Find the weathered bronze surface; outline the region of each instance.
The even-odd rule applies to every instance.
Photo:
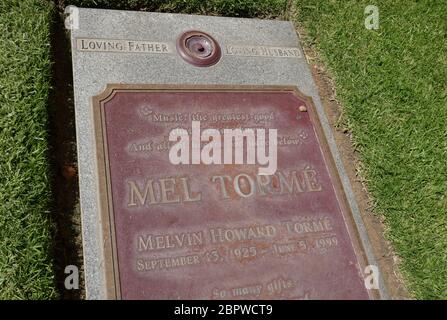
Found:
[[[107,286],[109,298],[138,299],[369,299],[369,294],[364,285],[361,271],[364,266],[363,256],[340,183],[311,100],[292,87],[236,86],[191,86],[109,85],[105,92],[93,99],[101,204]],[[264,128],[278,129],[278,168],[273,176],[257,176],[258,165],[172,165],[169,160],[169,132],[176,127],[190,129],[192,120],[201,121],[201,128]]]

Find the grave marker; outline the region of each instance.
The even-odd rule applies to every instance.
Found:
[[[79,9],[79,28],[71,32],[73,61],[86,287],[88,298],[159,299],[364,299],[381,297],[379,293],[365,288],[363,269],[370,264],[375,264],[361,220],[317,92],[292,24],[288,22],[90,9]],[[215,164],[171,164],[169,150],[176,143],[168,140],[171,130],[191,131],[193,121],[200,122],[201,130],[214,129],[222,133],[227,129],[277,129],[277,165],[273,175],[258,175],[259,164],[250,164],[246,154],[243,162]],[[202,141],[201,149],[208,141]]]

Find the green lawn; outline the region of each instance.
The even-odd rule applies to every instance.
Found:
[[[63,0],[64,5],[75,5],[79,7],[88,7],[110,9],[123,9],[181,13],[196,14],[218,15],[227,16],[255,18],[275,18],[284,14],[287,8],[288,0],[194,0],[119,0],[115,1],[107,0]]]
[[[352,132],[362,161],[362,173],[375,200],[375,213],[385,216],[388,236],[402,260],[402,269],[412,292],[419,298],[447,298],[447,124],[446,81],[447,77],[446,56],[447,49],[446,30],[447,5],[441,1],[386,1],[280,0],[213,0],[209,1],[193,0],[134,0],[122,1],[100,0],[61,0],[56,2],[59,8],[71,4],[90,7],[207,14],[231,16],[273,18],[286,16],[293,1],[297,15],[296,20],[305,27],[309,34],[305,41],[316,49],[335,81],[338,97],[344,107],[345,123]],[[50,31],[51,21],[56,17],[52,2],[44,0],[0,0],[0,299],[13,298],[56,298],[52,251],[54,229],[51,211],[51,169],[48,163],[48,103],[51,79]],[[367,30],[364,26],[364,7],[370,4],[378,5],[380,12],[380,30]]]
[[[298,12],[297,20],[309,31],[307,42],[316,48],[335,80],[338,98],[344,107],[346,124],[352,130],[363,164],[363,175],[375,200],[375,212],[385,217],[388,236],[402,260],[402,268],[411,290],[417,298],[447,298],[447,102],[446,98],[447,82],[447,1],[360,1],[296,0]],[[364,28],[364,9],[369,3],[378,6],[380,14],[380,29],[375,31]]]
[[[1,0],[0,5],[0,299],[42,299],[55,297],[54,281],[52,261],[52,225],[49,212],[51,187],[47,157],[48,144],[47,139],[47,105],[51,76],[49,25],[53,6],[45,1],[33,0]]]

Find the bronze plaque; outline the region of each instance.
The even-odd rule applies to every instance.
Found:
[[[365,262],[344,194],[312,102],[294,87],[274,86],[193,86],[109,85],[104,93],[93,99],[104,244],[107,290],[109,298],[136,299],[369,299],[370,294],[364,285],[362,273]],[[168,154],[173,143],[168,140],[171,129],[182,128],[190,131],[192,121],[200,121],[201,130],[212,128],[219,129],[252,128],[277,129],[277,171],[271,176],[258,176],[258,165],[242,164],[171,164]]]

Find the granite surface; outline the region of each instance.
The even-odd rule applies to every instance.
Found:
[[[321,123],[339,172],[369,263],[377,265],[352,191],[340,157],[312,77],[305,58],[288,58],[249,56],[224,55],[216,65],[205,68],[196,67],[185,62],[175,51],[175,41],[183,31],[194,29],[209,33],[224,47],[228,45],[241,46],[260,46],[298,48],[302,51],[292,22],[188,15],[91,9],[79,8],[79,28],[71,31],[74,86],[81,209],[82,213],[82,229],[87,299],[100,299],[105,298],[100,220],[98,209],[97,176],[91,104],[91,98],[103,92],[107,84],[113,83],[132,84],[200,84],[255,85],[293,85],[298,87],[301,92],[313,98]],[[80,51],[76,38],[127,40],[168,43],[170,53],[142,53],[102,51]],[[387,293],[381,281],[381,296],[386,299]]]

